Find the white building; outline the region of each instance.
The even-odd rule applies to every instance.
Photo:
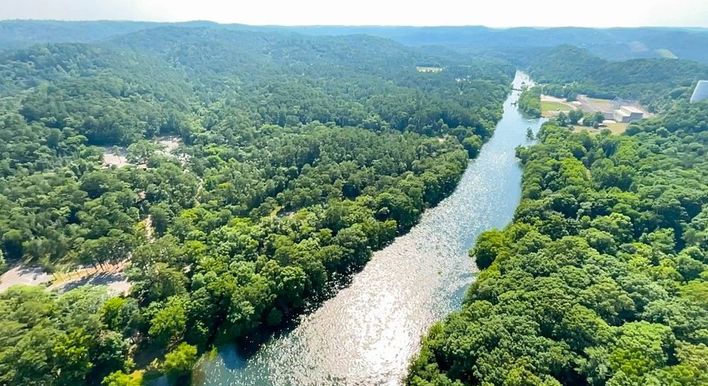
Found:
[[[696,86],[690,100],[691,103],[702,101],[708,99],[708,80],[700,80]]]
[[[613,112],[613,117],[616,122],[622,123],[626,123],[631,122],[642,119],[644,115],[643,111],[631,106],[622,106]]]

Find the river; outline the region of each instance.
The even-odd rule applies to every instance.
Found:
[[[432,324],[460,307],[466,290],[474,278],[476,269],[467,252],[479,234],[487,229],[503,227],[510,222],[520,199],[521,170],[515,155],[515,147],[527,143],[526,133],[529,126],[536,133],[543,119],[528,119],[522,116],[515,106],[519,92],[513,91],[504,104],[504,112],[490,141],[484,145],[477,159],[471,161],[453,194],[434,207],[425,211],[419,224],[385,248],[376,252],[363,270],[355,275],[350,285],[322,304],[320,308],[302,318],[295,328],[272,337],[256,353],[246,357],[233,347],[222,348],[216,357],[203,361],[195,372],[195,384],[201,386],[231,385],[274,386],[341,386],[400,385],[405,376],[409,362],[419,348],[421,338]],[[530,81],[525,74],[517,72],[514,82],[514,89]]]

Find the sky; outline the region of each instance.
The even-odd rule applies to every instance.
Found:
[[[677,26],[708,27],[708,0],[460,0],[194,0],[0,0],[0,19],[118,20],[173,21],[208,20],[223,23],[298,25],[483,25],[493,27],[533,26],[579,26],[596,27]]]

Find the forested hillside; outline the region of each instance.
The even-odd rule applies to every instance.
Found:
[[[75,22],[28,20],[0,21],[0,48],[21,48],[40,43],[83,42],[96,42],[132,32],[141,31],[161,26],[192,27],[239,31],[274,32],[292,32],[317,36],[365,35],[382,37],[408,46],[421,47],[437,46],[476,54],[493,52],[510,54],[512,59],[520,53],[563,45],[571,45],[587,49],[606,59],[619,60],[642,58],[656,58],[669,54],[684,59],[708,63],[708,53],[704,50],[708,43],[708,30],[697,28],[583,28],[573,27],[551,28],[491,28],[480,26],[417,27],[399,26],[255,26],[236,24],[220,24],[204,21],[197,21],[181,23],[159,23],[116,21],[95,21]]]
[[[561,97],[575,98],[578,94],[585,94],[591,97],[611,99],[620,98],[637,100],[655,110],[670,106],[670,101],[679,98],[688,99],[697,81],[708,78],[708,65],[690,61],[671,59],[638,59],[622,61],[607,61],[595,56],[591,52],[572,46],[560,46],[556,48],[530,53],[519,61],[527,69],[536,82],[546,84],[543,89],[544,93]]]
[[[482,53],[496,52],[517,55],[521,52],[531,52],[561,45],[571,45],[587,49],[606,59],[613,60],[623,60],[641,58],[659,58],[667,50],[680,58],[708,63],[708,55],[703,48],[708,44],[708,29],[654,28],[586,28],[570,27],[548,28],[519,27],[513,28],[492,28],[481,26],[450,26],[428,27],[367,26],[355,27],[327,26],[313,26],[311,27],[294,27],[295,30],[310,34],[342,34],[361,33],[384,37],[412,46],[423,46],[436,45],[448,47],[463,51]]]
[[[0,49],[10,49],[25,48],[36,44],[77,42],[86,43],[109,38],[114,36],[132,32],[156,26],[157,23],[122,21],[70,21],[34,20],[1,20],[0,25]]]
[[[14,287],[0,295],[0,385],[101,385],[120,385],[165,374],[175,379],[189,373],[198,353],[218,343],[235,341],[277,326],[301,312],[308,303],[325,297],[331,285],[365,265],[371,254],[416,223],[422,211],[452,192],[469,159],[475,157],[499,118],[514,70],[511,65],[426,53],[384,39],[363,36],[309,37],[291,33],[232,31],[203,28],[164,27],[133,32],[96,43],[67,43],[38,45],[0,53],[0,266],[40,265],[49,271],[124,261],[131,288],[128,296],[115,297],[104,289],[80,288],[61,294],[34,287]],[[120,167],[103,165],[106,150],[122,145],[131,164]],[[180,137],[176,155],[160,147],[157,139],[167,135]],[[415,66],[433,64],[444,68],[440,73],[419,73]]]
[[[669,47],[680,55],[704,61],[704,30],[645,29],[635,30],[540,29],[324,27],[256,27],[207,23],[59,22],[0,21],[0,274],[12,267],[40,267],[47,272],[77,272],[86,267],[116,267],[127,279],[125,294],[103,286],[14,286],[0,293],[0,385],[75,385],[136,386],[165,375],[170,383],[185,384],[198,357],[218,344],[258,341],[323,300],[369,261],[373,252],[416,225],[423,211],[452,193],[467,165],[492,135],[515,70],[511,62],[527,69],[553,95],[637,98],[663,114],[630,126],[625,136],[577,134],[550,123],[543,128],[538,145],[517,151],[524,165],[523,200],[511,226],[483,234],[472,253],[482,271],[461,310],[433,328],[407,382],[412,385],[515,384],[698,384],[708,382],[706,285],[708,170],[706,153],[708,105],[682,102],[695,80],[708,77],[707,65],[685,60],[643,59],[613,62],[594,56],[624,58],[623,46],[644,41],[646,50],[628,56],[655,57],[655,49]],[[541,88],[531,88],[518,104],[535,115]],[[570,47],[536,48],[571,42],[591,50]]]
[[[410,385],[660,385],[700,385],[708,383],[706,361],[708,354],[707,238],[708,198],[708,104],[679,103],[663,116],[633,124],[624,136],[576,134],[550,123],[543,126],[538,145],[517,150],[524,165],[523,198],[512,224],[502,230],[493,230],[481,235],[471,253],[482,270],[469,291],[463,308],[432,328],[406,382]]]

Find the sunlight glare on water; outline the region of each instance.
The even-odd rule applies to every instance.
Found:
[[[405,375],[409,362],[419,348],[421,338],[430,326],[460,306],[466,289],[473,280],[474,265],[467,252],[478,235],[485,230],[504,227],[511,219],[520,199],[521,170],[515,157],[515,147],[527,143],[526,131],[529,126],[536,133],[543,119],[525,119],[514,106],[519,93],[514,91],[504,103],[504,114],[491,139],[483,148],[478,158],[470,163],[454,193],[436,207],[425,211],[419,224],[381,251],[375,252],[371,260],[361,272],[356,274],[349,285],[308,315],[291,331],[272,338],[250,357],[244,358],[233,347],[222,348],[216,358],[205,361],[195,373],[195,384],[206,386],[218,385],[297,386],[343,385],[347,386],[400,385]],[[524,73],[517,73],[514,82],[515,88],[530,80]]]

